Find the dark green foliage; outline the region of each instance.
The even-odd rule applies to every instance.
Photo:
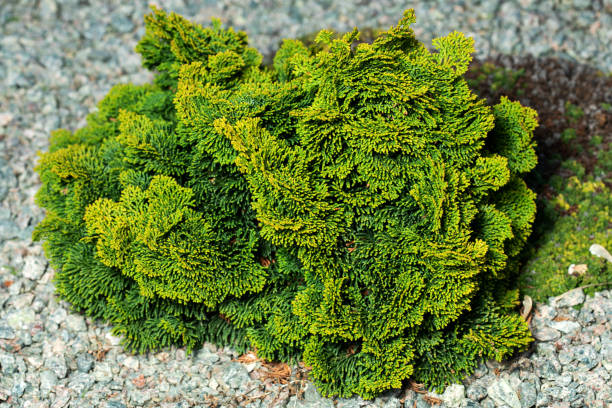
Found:
[[[490,85],[489,89],[494,92],[501,91],[515,90],[517,95],[522,95],[525,89],[517,88],[517,82],[524,73],[524,69],[514,70],[503,68],[487,62],[472,70],[472,75],[475,79],[468,79],[467,81],[471,88],[475,89],[479,87],[479,85],[489,79],[490,81]]]
[[[577,122],[584,114],[583,110],[578,106],[574,105],[568,101],[567,100],[564,106],[565,106],[565,114],[569,120],[570,124]]]
[[[492,109],[476,97],[462,77],[471,59],[473,41],[456,32],[434,41],[437,52],[431,54],[414,36],[412,11],[371,44],[360,43],[357,29],[337,39],[326,29],[317,35],[317,46],[308,48],[299,41],[286,39],[270,68],[260,67],[261,56],[247,46],[246,35],[223,30],[216,21],[211,29],[196,26],[175,15],[156,10],[147,19],[147,33],[138,46],[146,66],[158,71],[154,86],[117,85],[79,132],[56,131],[37,169],[44,184],[36,198],[48,215],[35,231],[34,239],[45,239],[45,250],[55,268],[58,292],[79,310],[114,323],[116,333],[126,334],[126,346],[141,351],[176,343],[192,348],[204,341],[231,344],[239,350],[254,348],[262,359],[304,360],[322,394],[372,397],[411,378],[439,388],[471,372],[482,358],[503,358],[531,342],[527,326],[513,310],[519,297],[510,278],[518,269],[516,258],[529,234],[535,211],[534,196],[520,177],[536,164],[531,135],[537,123],[534,111],[504,98]]]
[[[565,143],[569,143],[576,138],[577,134],[575,129],[571,128],[566,128],[561,134],[561,140]]]
[[[245,331],[227,323],[214,307],[227,298],[261,291],[267,279],[267,272],[257,261],[257,255],[268,256],[270,247],[259,238],[245,183],[232,168],[214,165],[212,160],[177,122],[172,91],[162,89],[167,83],[143,86],[121,85],[114,87],[100,104],[98,112],[88,116],[88,125],[73,134],[63,129],[52,133],[49,153],[43,154],[37,168],[43,184],[37,196],[37,203],[47,209],[47,216],[36,228],[33,239],[46,239],[44,248],[56,271],[57,292],[76,308],[94,317],[112,321],[115,334],[125,334],[127,348],[142,351],[176,343],[187,345],[189,349],[206,340],[224,343],[230,340],[237,349],[246,349]],[[148,20],[147,34],[139,46],[146,61],[156,61],[161,77],[176,67],[168,63],[179,58],[168,50],[187,53],[187,49],[177,48],[176,43],[156,48],[150,43],[168,44],[168,34],[174,30],[190,32],[191,24],[177,16],[168,17],[157,10]],[[215,42],[216,62],[227,53],[252,55],[255,51],[232,44],[230,53]],[[216,28],[221,40],[232,33]],[[230,88],[233,78],[222,85]]]

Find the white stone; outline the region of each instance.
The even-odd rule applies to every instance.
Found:
[[[166,380],[169,384],[176,385],[180,383],[184,376],[182,372],[175,370],[170,371],[172,372],[167,373],[166,378]]]
[[[165,381],[162,380],[158,385],[158,390],[162,393],[166,393],[168,392],[170,388],[169,384]]]
[[[19,295],[20,292],[23,285],[21,281],[19,280],[9,286],[8,290],[10,295],[12,296],[16,296]]]
[[[57,376],[53,371],[49,370],[45,370],[40,373],[40,386],[41,396],[45,399],[49,394],[49,393],[57,383]]]
[[[31,401],[29,400],[24,402],[23,407],[24,408],[49,408],[49,402],[47,401]]]
[[[45,370],[40,373],[41,388],[45,388],[49,390],[53,388],[57,382],[57,377],[55,373],[53,371],[49,370]]]
[[[36,355],[32,356],[30,356],[25,358],[28,363],[35,369],[38,370],[43,365],[43,361],[41,357]]]
[[[550,341],[557,340],[560,336],[560,332],[550,327],[536,327],[532,332],[533,336],[540,341]]]
[[[211,389],[216,390],[218,389],[219,385],[219,384],[213,376],[209,381],[208,385]]]
[[[580,288],[576,288],[567,292],[563,294],[552,298],[552,305],[555,307],[569,307],[578,305],[583,303],[585,299],[584,291]]]
[[[44,364],[45,367],[54,372],[57,377],[61,379],[66,377],[68,373],[68,368],[64,356],[51,356],[45,359]]]
[[[87,327],[85,321],[83,317],[79,315],[74,315],[72,314],[67,316],[66,321],[66,326],[71,330],[77,332],[86,331]]]
[[[581,264],[577,265],[575,264],[571,264],[568,268],[568,274],[574,276],[581,276],[585,274],[588,270],[588,266],[585,264]]]
[[[521,404],[518,396],[507,381],[503,379],[499,379],[491,383],[487,389],[488,395],[498,406],[506,405],[512,408],[521,408]]]
[[[382,405],[382,408],[400,408],[403,406],[402,405],[398,398],[392,397],[383,404],[385,405]]]
[[[95,365],[93,373],[94,378],[98,382],[107,382],[113,379],[113,375],[109,363],[105,362],[100,362]]]
[[[149,390],[144,390],[132,389],[134,390],[129,390],[128,393],[130,400],[137,406],[142,406],[152,398],[151,394]]]
[[[59,324],[63,323],[66,318],[68,314],[66,310],[62,307],[58,307],[49,317],[50,320],[59,325]]]
[[[16,310],[9,314],[6,319],[9,326],[15,330],[28,329],[30,324],[34,323],[36,316],[34,311],[30,308],[25,308]]]
[[[592,254],[598,257],[602,257],[606,259],[607,261],[612,262],[612,256],[606,249],[606,248],[601,245],[597,244],[593,244],[589,249],[591,253]]]
[[[560,331],[567,334],[567,333],[571,333],[580,330],[581,327],[579,323],[572,321],[566,320],[568,321],[553,321],[549,323],[549,326],[556,330]]]
[[[53,0],[42,0],[39,5],[39,9],[40,15],[43,19],[48,20],[52,20],[57,18],[57,14],[58,8],[57,3]]]
[[[109,331],[105,336],[105,338],[110,345],[115,346],[119,345],[121,341],[121,337],[113,336]]]
[[[39,280],[45,272],[47,266],[47,262],[46,262],[39,257],[31,256],[26,256],[25,259],[25,263],[22,271],[22,275],[26,278],[35,281]]]
[[[442,399],[449,408],[459,408],[461,405],[465,397],[465,386],[458,384],[452,384],[446,388],[442,395]]]
[[[313,384],[307,384],[303,395],[303,399],[298,399],[296,395],[292,395],[289,400],[286,406],[288,408],[334,408],[334,404],[332,399],[323,397],[316,388]],[[367,406],[374,406],[374,404],[366,405]]]
[[[52,355],[64,355],[66,352],[66,344],[61,338],[57,338],[50,342],[49,345],[49,349]]]
[[[20,295],[16,298],[14,298],[13,304],[15,308],[15,309],[19,310],[27,308],[31,305],[34,298],[34,294],[32,293],[25,293]]]
[[[138,360],[134,357],[133,356],[129,356],[124,359],[123,364],[126,367],[130,369],[135,371],[139,369],[140,364]]]
[[[13,114],[9,112],[1,112],[0,115],[0,126],[4,126],[3,127],[7,125],[11,122],[13,118]]]
[[[250,378],[246,369],[241,363],[233,362],[225,366],[225,370],[223,374],[221,379],[222,383],[228,387],[233,389],[237,389],[243,384],[247,383],[250,379]]]
[[[55,399],[51,408],[61,408],[66,407],[71,398],[72,391],[68,388],[63,386],[58,385],[54,387]]]

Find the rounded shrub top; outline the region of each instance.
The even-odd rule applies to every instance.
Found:
[[[474,96],[463,77],[471,60],[474,40],[456,32],[434,40],[435,52],[429,52],[409,28],[415,20],[412,10],[371,44],[359,43],[357,29],[338,38],[325,29],[318,34],[316,48],[286,39],[269,67],[260,67],[261,56],[247,45],[245,34],[222,30],[217,21],[210,30],[156,10],[147,19],[147,33],[138,47],[146,66],[158,70],[154,86],[119,86],[102,102],[100,113],[89,118],[88,126],[73,135],[61,130],[39,167],[43,184],[38,200],[50,211],[35,233],[47,239],[46,250],[58,271],[58,292],[86,313],[111,320],[130,346],[142,350],[177,343],[192,347],[204,341],[256,349],[260,358],[288,360],[303,359],[322,394],[373,397],[411,377],[430,386],[443,386],[472,371],[482,358],[501,358],[530,343],[526,323],[513,311],[518,295],[512,277],[518,269],[517,256],[529,234],[535,211],[534,195],[520,177],[537,163],[531,134],[537,124],[535,111],[504,98],[492,108]],[[67,255],[60,248],[76,247]]]

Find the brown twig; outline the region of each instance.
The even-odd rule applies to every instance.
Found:
[[[590,284],[586,285],[580,286],[574,289],[582,289],[591,287],[600,286],[612,285],[612,281],[608,282],[606,282]]]
[[[423,396],[424,400],[430,404],[434,405],[438,405],[442,403],[443,401],[442,399],[428,395]]]

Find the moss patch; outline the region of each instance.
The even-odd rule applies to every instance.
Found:
[[[553,227],[543,234],[533,245],[529,252],[529,256],[519,280],[522,291],[538,301],[544,301],[547,297],[556,295],[579,286],[598,284],[612,281],[612,271],[611,264],[605,260],[590,254],[589,249],[592,244],[599,244],[612,249],[612,241],[611,190],[601,181],[595,181],[592,175],[585,176],[582,174],[583,181],[576,176],[571,176],[566,186],[563,177],[555,176],[551,182],[556,194],[544,203],[545,216],[553,222]],[[570,275],[567,270],[571,264],[586,264],[588,269],[583,275],[578,274]],[[581,169],[575,161],[565,162],[563,167],[574,170],[579,174]],[[586,288],[587,293],[606,288],[604,286]]]

